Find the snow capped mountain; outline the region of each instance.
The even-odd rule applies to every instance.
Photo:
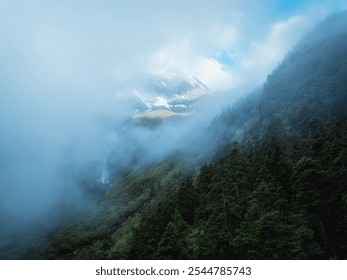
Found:
[[[170,69],[166,69],[161,71],[144,75],[133,80],[130,87],[125,91],[128,99],[129,97],[134,101],[133,114],[140,113],[146,113],[159,110],[165,110],[177,113],[182,113],[194,111],[194,107],[200,98],[211,94],[211,92],[206,85],[205,85],[195,77],[187,75],[179,71]]]

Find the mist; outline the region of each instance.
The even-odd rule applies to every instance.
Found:
[[[199,1],[178,1],[169,5],[161,1],[104,1],[98,4],[94,1],[11,1],[2,0],[0,14],[0,128],[1,132],[0,149],[0,225],[4,232],[18,231],[37,224],[52,223],[52,213],[61,209],[61,205],[68,205],[67,212],[72,212],[84,204],[84,194],[80,187],[80,180],[85,178],[105,186],[116,172],[107,169],[109,164],[115,171],[117,166],[131,166],[141,150],[142,154],[139,164],[158,161],[178,150],[207,150],[214,144],[208,139],[198,138],[221,109],[261,84],[269,73],[278,65],[285,54],[313,24],[336,5],[323,10],[324,2],[279,16],[272,4],[276,1],[215,1],[203,4]],[[163,124],[154,129],[126,125],[133,105],[128,99],[117,98],[120,86],[130,82],[132,77],[152,72],[171,65],[177,67],[187,74],[195,76],[209,87],[213,93],[206,101],[200,103],[196,113],[179,124]]]

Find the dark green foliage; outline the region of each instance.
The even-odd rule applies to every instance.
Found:
[[[267,145],[258,148],[258,153],[263,155],[263,160],[256,162],[250,161],[252,152],[246,146],[234,145],[229,154],[210,164],[203,167],[192,186],[185,180],[179,188],[170,196],[163,197],[163,203],[172,215],[161,215],[162,223],[160,231],[150,232],[149,236],[160,235],[154,243],[144,243],[141,237],[146,236],[150,225],[154,226],[160,222],[157,216],[145,216],[147,222],[138,228],[139,235],[135,243],[140,244],[143,251],[151,244],[151,255],[141,254],[142,258],[151,258],[230,259],[307,259],[346,258],[346,242],[342,232],[346,230],[346,181],[339,181],[342,177],[347,180],[344,164],[335,165],[340,161],[347,159],[340,154],[346,152],[346,145],[337,148],[338,143],[342,144],[341,138],[336,138],[337,131],[333,129],[326,132],[326,137],[318,139],[323,153],[316,153],[315,148],[296,151],[292,147],[287,149],[279,144],[279,140],[271,136]],[[309,137],[308,142],[315,143],[317,139]],[[191,213],[185,219],[183,213]],[[295,154],[300,154],[300,158],[295,158]],[[330,139],[334,136],[334,141],[330,143]],[[187,204],[188,198],[193,203]]]

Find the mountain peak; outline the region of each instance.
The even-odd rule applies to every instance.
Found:
[[[169,66],[169,67],[153,72],[141,75],[134,78],[129,85],[123,92],[122,96],[132,100],[134,105],[132,109],[132,113],[146,113],[158,110],[167,110],[176,113],[185,113],[192,112],[198,101],[205,96],[213,94],[212,93],[209,88],[198,79],[196,77],[186,74],[180,70]]]

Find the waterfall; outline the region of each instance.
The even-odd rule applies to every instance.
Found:
[[[110,178],[107,166],[106,156],[103,161],[101,172],[101,183],[104,184],[109,184],[110,182]]]

